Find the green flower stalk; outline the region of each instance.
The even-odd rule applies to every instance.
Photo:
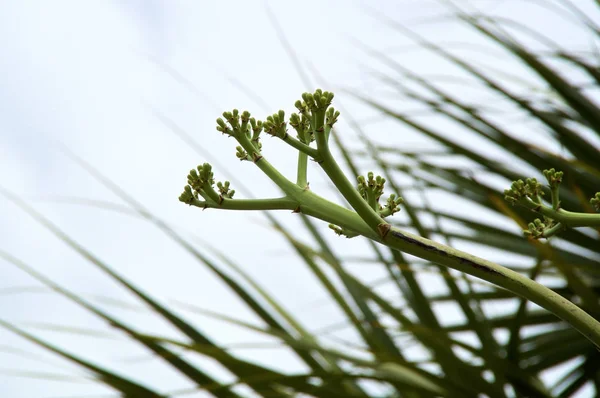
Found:
[[[563,176],[563,172],[551,168],[542,172],[548,182],[551,198],[551,205],[544,203],[543,199],[544,193],[542,189],[542,185],[534,178],[530,178],[525,181],[521,180],[514,181],[509,189],[505,190],[505,199],[510,203],[514,205],[521,205],[543,216],[543,220],[538,218],[528,225],[528,230],[524,231],[525,236],[531,237],[536,239],[543,238],[548,238],[569,227],[600,227],[600,215],[587,213],[571,212],[561,209],[560,203],[559,190]],[[600,211],[600,191],[590,201],[591,205]]]
[[[580,308],[544,286],[518,273],[494,263],[396,228],[384,219],[401,210],[402,198],[393,193],[380,205],[384,191],[385,179],[372,173],[357,177],[358,185],[354,186],[346,176],[330,151],[329,138],[340,113],[330,106],[334,97],[333,93],[318,89],[313,93],[304,93],[295,106],[298,111],[286,121],[284,110],[268,116],[265,121],[256,121],[246,110],[240,114],[238,110],[223,113],[223,118],[217,119],[217,130],[235,139],[239,144],[236,155],[239,159],[253,162],[282,192],[282,197],[261,199],[234,199],[229,182],[215,183],[211,166],[206,163],[189,172],[187,184],[179,200],[191,206],[232,210],[286,210],[307,215],[325,221],[335,233],[351,238],[360,235],[389,247],[457,270],[495,284],[535,303],[568,322],[600,348],[600,323]],[[531,236],[542,237],[565,226],[600,225],[600,215],[581,215],[561,210],[557,191],[563,174],[549,169],[545,174],[550,184],[552,195],[552,207],[543,203],[541,185],[534,179],[516,181],[506,193],[506,199],[515,204],[521,204],[548,217],[533,222],[530,228]],[[292,182],[278,171],[262,154],[260,139],[263,132],[298,150],[298,166],[296,182]],[[352,208],[352,210],[325,199],[310,190],[307,177],[308,158],[318,164]],[[597,209],[600,204],[600,192],[591,202]],[[293,138],[288,131],[288,123],[297,134]]]

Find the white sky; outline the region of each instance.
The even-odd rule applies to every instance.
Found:
[[[153,116],[152,108],[172,119],[227,169],[214,168],[217,180],[233,172],[258,196],[272,196],[278,192],[249,164],[236,161],[234,142],[217,134],[214,121],[223,110],[248,109],[261,119],[283,107],[289,112],[305,88],[277,38],[263,1],[216,2],[183,0],[79,1],[8,0],[0,2],[0,185],[25,198],[50,219],[120,273],[164,302],[174,299],[247,320],[253,320],[244,306],[208,271],[156,229],[138,219],[90,207],[52,203],[42,199],[63,196],[120,202],[59,150],[61,143],[98,169],[161,218],[191,232],[238,261],[307,325],[316,328],[329,324],[340,315],[311,276],[278,235],[269,230],[261,216],[188,208],[177,201],[189,169],[205,160]],[[270,8],[304,64],[313,66],[329,83],[322,88],[357,87],[372,96],[379,90],[357,66],[373,62],[349,43],[352,36],[375,48],[394,52],[406,65],[421,72],[449,74],[444,64],[408,46],[410,42],[368,16],[358,1],[270,1]],[[110,331],[102,322],[52,293],[26,292],[0,295],[0,319],[11,321],[69,350],[128,374],[162,391],[184,388],[190,384],[158,364],[122,337],[111,340],[31,328],[31,322],[49,322],[60,325]],[[0,247],[83,297],[107,296],[133,301],[130,296],[10,202],[0,198]],[[41,354],[51,365],[0,351],[0,396],[12,398],[99,395],[111,392],[91,384],[18,377],[12,371],[53,371],[64,374],[77,374],[73,367],[0,328],[0,348],[15,347]],[[439,1],[373,1],[373,6],[390,17],[409,24],[436,41],[477,41],[469,31],[441,20],[423,25],[415,22],[444,12]],[[516,17],[566,43],[587,44],[578,31],[561,18],[523,1],[475,1],[482,9]],[[187,314],[203,331],[224,343],[261,341],[259,337],[198,315]],[[2,262],[0,290],[40,285],[8,262]],[[294,178],[293,152],[274,140],[265,142],[265,155]],[[145,313],[105,307],[145,330],[169,334],[169,329]],[[240,355],[286,364],[288,370],[301,369],[293,358],[276,350],[240,350]],[[353,110],[357,119],[371,118],[375,113],[358,106],[339,90],[336,100]],[[361,242],[330,238],[343,253],[360,253]],[[332,196],[324,179],[314,169],[310,179],[313,190]],[[370,129],[379,141],[386,136],[394,124],[377,124]],[[295,229],[301,228],[294,215],[284,214],[279,218]],[[242,92],[232,77],[260,98],[259,102]],[[407,132],[403,142],[409,145],[423,145]],[[376,280],[382,273],[362,271],[366,280]]]

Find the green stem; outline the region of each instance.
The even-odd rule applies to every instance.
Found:
[[[506,289],[543,307],[569,323],[600,348],[600,323],[576,305],[542,285],[530,279],[499,265],[419,236],[408,233],[392,227],[383,220],[362,198],[358,192],[350,183],[331,154],[324,136],[317,135],[318,148],[323,160],[321,165],[334,184],[372,231],[368,235],[360,231],[364,228],[354,228],[349,225],[343,225],[338,222],[333,223],[358,232],[365,236],[398,250],[454,269],[482,279]],[[580,214],[566,212],[562,210],[556,211],[550,209],[553,213],[562,214]],[[373,230],[378,234],[373,238]],[[599,217],[595,215],[585,215],[590,216]]]
[[[540,284],[518,273],[494,263],[407,232],[402,231],[396,228],[391,228],[381,241],[388,246],[401,251],[454,269],[482,279],[508,290],[541,306],[572,325],[600,349],[600,323],[572,302]]]
[[[549,207],[543,205],[536,210],[544,215],[557,221],[566,226],[571,227],[595,226],[596,227],[600,226],[600,214],[572,212],[560,209],[559,210],[555,210]]]
[[[300,192],[292,197],[300,203],[300,212],[302,213],[356,232],[371,239],[377,239],[378,235],[372,230],[369,227],[357,213],[353,211],[325,199],[308,190],[300,191]]]
[[[209,201],[203,201],[195,199],[190,203],[191,205],[202,208],[218,208],[230,210],[294,210],[298,207],[298,203],[294,200],[287,197],[280,198],[258,199],[234,199],[224,198],[221,203]]]
[[[565,229],[565,227],[562,223],[558,223],[556,224],[550,228],[545,229],[543,232],[543,237],[546,238],[552,237],[560,232]]]
[[[569,323],[600,348],[600,323],[573,303],[542,285],[520,274],[494,263],[393,227],[386,223],[386,232],[383,238],[367,224],[359,214],[327,200],[307,190],[303,190],[294,184],[289,197],[258,200],[224,199],[220,205],[194,200],[193,205],[201,207],[217,207],[234,210],[298,210],[303,213],[352,231],[392,248],[459,271],[484,280],[506,289],[546,309]]]
[[[261,170],[266,175],[285,193],[289,195],[290,193],[294,191],[295,184],[293,183],[283,175],[264,158],[247,137],[244,135],[236,138],[240,144],[248,153],[255,163]]]
[[[207,201],[211,201],[211,200],[208,194],[202,190],[197,192],[199,193],[198,194]]]
[[[376,193],[369,189],[367,189],[367,201],[369,205],[373,210],[377,211],[378,209],[378,201],[376,195]]]
[[[560,223],[567,227],[586,227],[584,226],[596,227],[600,226],[600,214],[586,213],[572,212],[561,209],[556,210],[541,203],[538,203],[528,197],[524,197],[519,203],[523,205],[527,208],[535,212],[539,213]]]
[[[296,183],[299,187],[304,189],[308,187],[307,172],[308,161],[308,157],[306,153],[299,152],[298,156],[297,177],[297,181]]]
[[[325,140],[324,134],[317,134],[317,141],[319,146],[319,150],[322,161],[320,164],[322,168],[339,191],[358,214],[367,224],[373,231],[378,231],[379,224],[385,224],[384,220],[360,195],[356,188],[349,181],[333,157],[326,143],[319,145],[319,140]]]
[[[292,137],[283,138],[286,142],[300,151],[298,162],[298,185],[291,182],[272,166],[261,154],[246,134],[236,134],[235,138],[250,155],[255,164],[285,193],[285,197],[261,200],[213,199],[216,193],[211,186],[206,195],[202,194],[206,201],[192,200],[192,205],[203,207],[217,207],[235,210],[293,210],[325,221],[357,233],[391,248],[470,275],[494,284],[539,305],[569,323],[600,349],[600,323],[579,307],[550,289],[518,273],[494,263],[394,227],[387,223],[373,207],[373,200],[364,200],[356,188],[347,178],[331,153],[328,143],[331,126],[324,125],[325,109],[318,108],[311,113],[311,127],[317,143],[316,149]],[[539,196],[518,201],[528,208],[555,220],[566,226],[600,226],[600,215],[569,212],[558,208],[558,192],[552,194],[552,207],[544,206]],[[309,155],[318,162],[336,187],[352,207],[353,211],[331,202],[305,189],[307,160]]]
[[[551,198],[552,208],[557,211],[560,207],[559,191],[559,187],[557,183],[555,186],[551,186],[550,188],[551,194]]]
[[[289,195],[294,192],[298,186],[292,182],[283,175],[274,167],[263,157],[254,162],[260,170],[273,181],[285,194]]]
[[[383,210],[379,211],[379,215],[383,218],[387,217],[393,214],[392,211],[392,209],[386,206],[386,207],[383,208]]]
[[[221,200],[220,196],[214,189],[211,185],[210,183],[206,182],[202,185],[202,189],[201,192],[206,194],[206,198],[203,194],[202,196],[206,199],[210,199],[210,201],[215,201],[213,202],[219,203]]]
[[[332,126],[326,124],[324,127],[325,139],[326,142],[328,142],[330,134],[332,130]]]
[[[294,199],[284,198],[257,200],[241,200],[225,199],[220,207],[239,210],[295,209],[296,203],[301,203],[299,209],[303,213],[340,226],[353,231],[389,247],[456,270],[484,280],[506,289],[544,308],[569,323],[600,348],[600,323],[576,305],[544,286],[518,273],[494,263],[416,235],[391,227],[383,238],[373,231],[358,214],[326,200],[309,191],[298,191]]]
[[[313,148],[288,134],[286,134],[284,138],[280,138],[286,143],[300,151],[301,154],[305,154],[312,157],[314,159],[318,159],[318,153],[317,149]]]

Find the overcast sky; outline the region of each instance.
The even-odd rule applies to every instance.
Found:
[[[336,100],[352,111],[358,120],[372,120],[374,112],[357,106],[339,88],[354,87],[371,96],[380,92],[361,66],[373,62],[352,44],[352,38],[392,54],[410,68],[427,73],[447,74],[443,64],[417,50],[411,42],[369,16],[359,1],[332,0],[270,1],[269,9],[308,73],[315,69],[326,84],[305,85],[277,36],[264,1],[105,0],[89,1],[0,0],[0,186],[20,196],[121,274],[163,301],[176,300],[253,321],[247,309],[205,268],[155,228],[135,217],[94,207],[54,202],[58,198],[82,198],[123,204],[64,153],[63,146],[93,166],[161,218],[231,256],[311,328],[324,326],[340,315],[313,278],[261,216],[188,208],[177,201],[189,169],[206,161],[214,162],[217,180],[233,175],[260,197],[276,196],[277,190],[250,164],[237,162],[234,142],[215,131],[215,119],[225,110],[246,109],[261,118],[282,108],[290,112],[303,91],[320,87],[338,92]],[[33,288],[41,285],[6,261],[0,260],[0,319],[10,321],[69,350],[132,376],[163,392],[189,387],[189,383],[170,371],[88,313],[50,292]],[[98,299],[100,295],[136,303],[133,298],[13,204],[0,197],[0,248],[60,283],[147,331],[175,336],[170,329],[142,310],[112,307]],[[76,368],[0,328],[0,396],[14,398],[109,395],[111,391],[79,378],[65,381],[18,374],[22,371],[82,375]],[[470,31],[439,17],[446,11],[437,1],[389,0],[367,3],[387,16],[412,26],[434,41],[479,42]],[[482,9],[517,18],[569,45],[588,44],[579,31],[552,12],[542,12],[529,1],[472,1]],[[182,310],[194,323],[223,343],[261,342],[261,337]],[[276,349],[241,350],[239,354],[271,363],[284,363],[287,370],[302,369],[292,356]],[[265,154],[293,179],[293,152],[274,140],[265,142]],[[40,329],[34,322],[101,331],[108,336],[98,337]],[[312,189],[335,197],[316,169],[310,176]],[[361,242],[331,238],[344,253],[360,253]],[[201,154],[172,131],[165,118],[193,137]],[[385,140],[393,125],[382,123],[372,127],[375,140]],[[279,218],[300,232],[300,222],[288,213]],[[416,146],[424,143],[406,133],[403,143]],[[14,347],[40,356],[33,358],[9,351]],[[364,274],[368,281],[378,279],[380,271]],[[197,361],[217,371],[211,362]]]

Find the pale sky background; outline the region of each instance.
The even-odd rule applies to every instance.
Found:
[[[425,74],[452,74],[448,67],[368,15],[364,3],[440,42],[482,42],[474,33],[447,20],[442,2],[407,0],[365,2],[336,0],[269,1],[270,9],[303,63],[319,71],[327,83],[305,87],[276,35],[264,1],[104,0],[1,0],[0,5],[0,186],[19,195],[127,279],[165,303],[184,302],[253,322],[250,313],[217,278],[158,230],[138,218],[87,206],[50,202],[58,197],[74,197],[122,203],[60,150],[62,144],[84,159],[162,219],[197,236],[240,264],[312,330],[335,323],[341,316],[311,275],[260,215],[191,209],[177,201],[190,168],[216,158],[225,169],[215,166],[215,177],[220,181],[233,174],[261,198],[275,195],[279,192],[250,164],[235,159],[235,143],[216,132],[214,120],[225,110],[247,109],[260,119],[282,108],[289,113],[302,92],[319,87],[337,92],[336,100],[359,120],[372,121],[376,113],[360,106],[338,88],[351,86],[372,97],[382,92],[359,66],[374,61],[351,44],[350,37],[391,54],[406,66]],[[6,261],[0,261],[0,319],[12,322],[64,348],[135,378],[163,392],[185,389],[191,385],[85,311],[49,291],[20,289],[41,285]],[[0,248],[56,281],[145,331],[177,337],[169,328],[141,309],[118,308],[99,301],[100,295],[136,303],[122,289],[9,201],[0,198]],[[0,327],[0,396],[13,398],[111,396],[111,391],[84,380],[77,368]],[[518,19],[563,43],[587,48],[590,43],[574,25],[528,1],[469,1],[484,10]],[[258,335],[172,306],[222,344],[266,341]],[[396,124],[385,122],[365,125],[376,141],[391,139],[408,147],[428,144]],[[303,368],[292,356],[275,349],[240,349],[239,355],[284,366],[289,372]],[[294,179],[294,153],[277,140],[265,140],[265,155]],[[152,109],[169,118],[189,134],[212,159],[198,154],[158,119]],[[114,339],[39,329],[39,323],[97,330]],[[360,253],[361,240],[342,240],[328,233],[325,224],[319,226],[342,253]],[[335,198],[321,174],[314,168],[309,179],[313,190]],[[75,376],[72,381],[20,376],[19,371],[46,372]],[[470,57],[498,68],[511,62],[471,52]],[[281,213],[278,218],[305,237],[295,215]],[[355,268],[368,282],[384,275],[360,267]],[[8,351],[10,347],[36,354],[35,359]],[[353,134],[341,118],[340,132],[347,132],[350,145]],[[580,0],[581,6],[595,10],[591,1]],[[197,361],[220,374],[210,361]],[[403,102],[394,102],[399,109],[407,110]],[[468,87],[456,87],[469,95]],[[519,75],[519,69],[505,69]]]

